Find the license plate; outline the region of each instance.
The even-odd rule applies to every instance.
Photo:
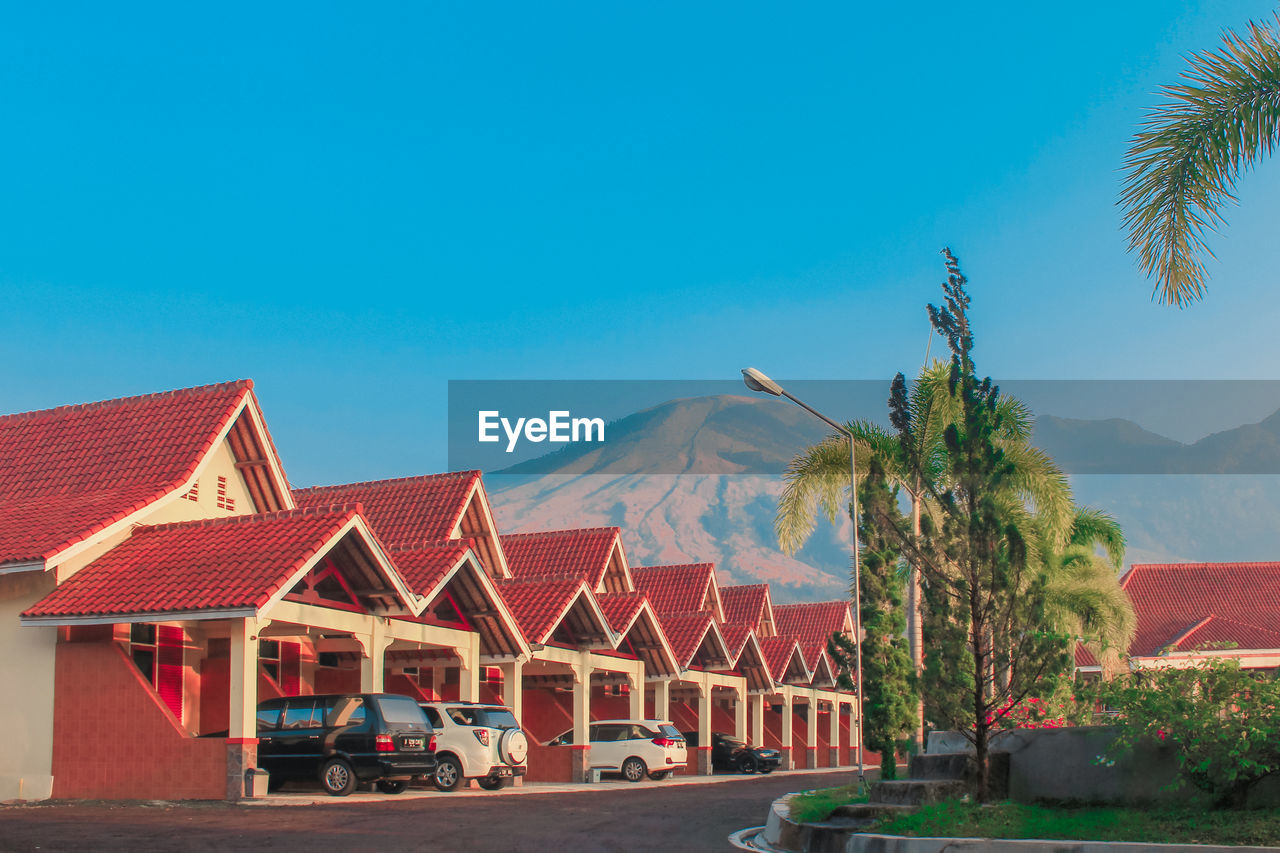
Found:
[[[402,741],[402,748],[408,750],[420,750],[424,749],[424,739],[420,738],[404,738]]]
[[[495,775],[499,777],[508,777],[512,775],[512,770],[508,767],[502,767],[497,770]]]

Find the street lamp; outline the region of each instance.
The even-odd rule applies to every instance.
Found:
[[[848,438],[850,456],[852,530],[852,543],[855,603],[854,619],[855,627],[856,672],[855,677],[856,701],[856,725],[858,745],[858,774],[860,788],[865,786],[864,748],[862,727],[863,700],[861,654],[862,635],[860,609],[860,563],[859,554],[855,435],[849,428],[824,415],[786,391],[783,387],[754,367],[741,370],[746,385],[751,390],[785,398],[795,403]]]

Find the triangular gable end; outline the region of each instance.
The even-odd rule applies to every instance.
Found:
[[[528,647],[513,616],[497,591],[474,551],[468,548],[458,561],[432,590],[426,591],[424,612],[445,623],[452,623],[479,634],[481,657],[488,663],[515,658],[530,653]]]
[[[635,615],[626,627],[621,629],[617,650],[625,653],[629,653],[644,661],[646,677],[673,675],[679,670],[679,663],[654,611],[648,601],[644,600]]]
[[[708,670],[726,669],[731,666],[731,655],[724,637],[716,622],[712,619],[709,623],[690,660],[689,666],[697,669]]]
[[[512,577],[497,531],[488,497],[481,478],[476,476],[453,528],[450,539],[468,538],[473,539],[477,555],[490,577],[497,579]]]
[[[635,592],[635,587],[623,546],[620,535],[615,533],[613,543],[605,565],[602,577],[596,591],[601,592]]]
[[[583,649],[616,649],[617,640],[608,624],[607,619],[587,586],[585,582],[553,624],[548,636],[549,643]]]

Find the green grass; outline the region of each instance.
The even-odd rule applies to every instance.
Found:
[[[836,807],[849,803],[864,802],[868,799],[865,793],[860,794],[858,784],[848,786],[820,789],[798,794],[790,800],[790,809],[791,819],[800,822],[816,822],[825,820]]]
[[[1188,808],[1169,808],[1051,807],[1004,803],[981,806],[960,802],[948,802],[922,808],[918,812],[882,822],[871,831],[887,834],[930,837],[1024,838],[1246,845],[1272,845],[1280,843],[1280,810],[1226,810],[1216,811]]]

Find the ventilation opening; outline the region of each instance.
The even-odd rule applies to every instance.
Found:
[[[217,476],[217,495],[216,504],[219,509],[224,509],[234,511],[235,507],[234,498],[227,496],[227,478],[224,476]]]

